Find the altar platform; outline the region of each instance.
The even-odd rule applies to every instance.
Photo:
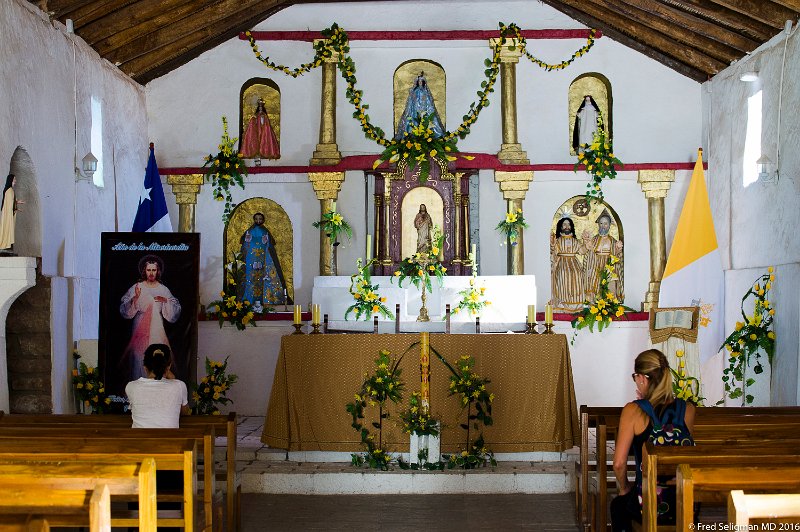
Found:
[[[350,426],[351,418],[344,408],[359,390],[365,374],[374,372],[374,360],[381,349],[389,350],[395,357],[403,356],[400,366],[408,394],[418,388],[420,377],[419,347],[408,349],[417,340],[416,336],[399,334],[363,335],[300,335],[283,337],[268,407],[262,441],[271,447],[299,451],[330,451],[357,452],[361,447],[360,434]],[[474,357],[476,373],[491,380],[487,388],[495,396],[492,415],[494,423],[482,430],[493,451],[511,453],[544,451],[559,452],[572,448],[578,437],[577,408],[567,338],[563,335],[524,335],[520,334],[474,335],[449,334],[431,336],[431,346],[453,365],[462,354]],[[449,370],[431,353],[431,412],[442,420],[442,452],[455,452],[465,445],[465,434],[458,424],[466,422],[466,413],[457,397],[448,396]],[[391,417],[384,424],[383,435],[388,447],[399,452],[407,451],[409,440],[397,423],[400,410],[407,408],[407,404],[389,404],[386,409]],[[367,409],[366,425],[377,418],[377,408]]]

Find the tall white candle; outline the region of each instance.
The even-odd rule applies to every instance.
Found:
[[[331,211],[336,212],[336,201],[333,201],[331,205]]]
[[[477,248],[476,244],[472,244],[471,247],[471,259],[474,263],[477,259],[477,255],[476,254]]]
[[[528,305],[527,309],[528,313],[527,319],[527,323],[534,323],[536,322],[535,315],[535,305]]]
[[[371,259],[372,245],[372,237],[370,234],[367,235],[365,260],[368,264]]]

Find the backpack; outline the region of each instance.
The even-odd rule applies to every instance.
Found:
[[[648,416],[653,427],[647,440],[657,446],[694,446],[694,441],[685,422],[686,402],[682,399],[675,399],[673,407],[665,408],[658,416],[649,401],[644,399],[634,401]],[[657,512],[660,523],[674,523],[676,503],[676,488],[674,484],[667,485],[668,478],[659,478],[657,482]],[[639,505],[642,505],[642,480],[641,463],[637,471],[637,484]]]

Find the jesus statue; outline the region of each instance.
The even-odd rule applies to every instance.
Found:
[[[417,239],[416,252],[421,253],[426,253],[431,250],[432,242],[431,233],[433,224],[430,216],[427,212],[426,204],[420,204],[419,212],[416,215],[414,219],[414,226],[417,231]]]

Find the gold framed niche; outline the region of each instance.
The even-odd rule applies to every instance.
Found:
[[[414,227],[414,220],[420,209],[420,205],[424,204],[433,224],[441,229],[444,227],[444,202],[441,196],[435,189],[424,186],[411,189],[403,198],[401,208],[401,257],[408,257],[417,252],[417,233]]]
[[[224,263],[230,263],[234,258],[234,254],[241,250],[241,237],[253,223],[253,216],[257,213],[262,213],[265,218],[264,226],[268,229],[275,241],[275,248],[285,281],[287,293],[291,299],[295,301],[293,282],[293,230],[291,221],[288,215],[280,205],[274,201],[263,197],[255,197],[244,201],[237,205],[232,212],[224,233],[223,246]]]
[[[393,80],[394,108],[394,129],[392,137],[397,130],[399,120],[405,108],[409,93],[409,89],[413,87],[415,81],[420,72],[424,72],[427,83],[433,97],[436,109],[442,122],[446,127],[446,75],[442,66],[434,61],[419,59],[414,59],[405,62],[398,66],[394,73]]]
[[[568,144],[571,155],[577,155],[572,145],[573,141],[573,133],[577,112],[586,95],[591,95],[602,114],[606,134],[609,139],[613,138],[612,127],[613,118],[612,114],[613,102],[611,86],[607,78],[600,73],[585,73],[573,80],[568,90]]]
[[[281,144],[280,132],[281,128],[281,93],[280,88],[273,80],[266,78],[252,78],[243,84],[240,92],[239,109],[239,148],[241,152],[241,145],[246,125],[255,112],[258,99],[262,98],[265,102],[265,106],[269,119],[270,125],[274,132],[279,145]]]

